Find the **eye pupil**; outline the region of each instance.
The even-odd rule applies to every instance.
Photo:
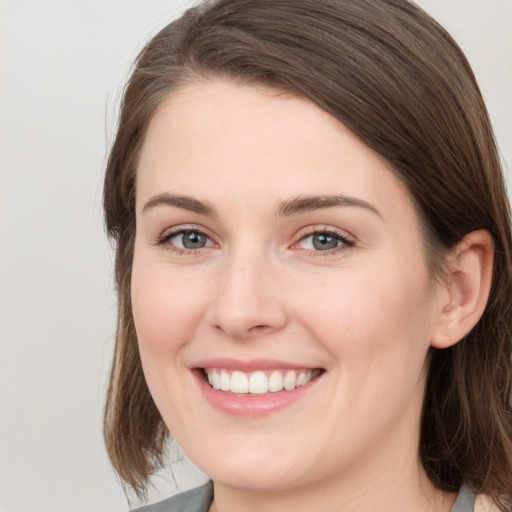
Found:
[[[182,242],[184,247],[188,249],[195,249],[204,247],[206,244],[206,238],[203,234],[196,232],[189,232],[183,234]]]
[[[312,241],[313,243],[313,247],[318,250],[327,250],[337,248],[339,240],[333,236],[323,233],[325,234],[318,234],[314,236]]]

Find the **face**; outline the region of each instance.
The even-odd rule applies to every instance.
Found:
[[[430,340],[437,321],[436,292],[430,281],[418,219],[408,193],[386,163],[338,121],[307,100],[262,87],[237,85],[224,81],[210,81],[176,90],[155,114],[145,140],[138,171],[136,197],[137,226],[132,279],[133,310],[143,367],[152,396],[173,436],[185,452],[212,480],[237,489],[290,489],[332,479],[346,482],[363,475],[367,479],[387,471],[402,472],[406,463],[417,464],[418,433]]]

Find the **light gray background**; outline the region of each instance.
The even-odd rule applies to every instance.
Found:
[[[112,136],[117,104],[131,61],[147,38],[192,2],[183,0],[0,0],[0,512],[22,512],[77,511],[114,512],[127,510],[126,500],[106,457],[101,437],[101,417],[115,322],[115,299],[112,288],[112,256],[103,232],[101,207],[101,183],[108,142]],[[489,108],[503,156],[510,168],[512,155],[512,0],[423,0],[418,3],[446,26],[465,50],[473,66]],[[201,477],[188,465],[175,467],[176,484],[180,490],[195,484]],[[172,478],[158,477],[152,500],[175,490]]]

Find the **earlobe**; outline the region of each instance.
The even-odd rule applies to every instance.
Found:
[[[494,242],[490,233],[486,230],[479,230],[470,233],[457,245],[450,260],[446,288],[442,302],[439,307],[439,321],[432,336],[431,345],[436,348],[446,348],[455,344],[468,334],[480,319],[485,309],[491,288],[494,253]]]

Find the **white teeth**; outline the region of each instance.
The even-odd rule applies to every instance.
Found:
[[[231,376],[231,388],[230,390],[234,393],[249,393],[249,380],[247,376],[242,372],[238,371],[234,371]]]
[[[283,388],[283,378],[281,372],[277,371],[273,371],[268,380],[268,390],[271,392],[277,392],[282,390]]]
[[[220,375],[220,389],[223,391],[230,391],[231,389],[231,380],[229,374],[226,372],[222,371]]]
[[[249,392],[256,394],[263,394],[268,392],[268,380],[266,376],[263,371],[257,371],[259,372],[252,373],[249,379]]]
[[[217,390],[220,389],[220,377],[218,373],[214,371],[215,372],[208,373],[208,380],[210,384],[213,388]]]
[[[296,380],[296,372],[293,370],[289,370],[286,374],[283,380],[283,387],[287,390],[291,390],[295,389]]]
[[[302,372],[297,376],[296,383],[296,387],[300,387],[306,385],[311,379],[311,372]]]
[[[278,392],[284,389],[289,391],[308,384],[311,380],[319,374],[319,371],[275,370],[271,372],[258,371],[250,373],[246,373],[241,371],[230,371],[222,369],[205,369],[206,376],[210,385],[213,389],[240,394],[264,394],[270,392]]]

